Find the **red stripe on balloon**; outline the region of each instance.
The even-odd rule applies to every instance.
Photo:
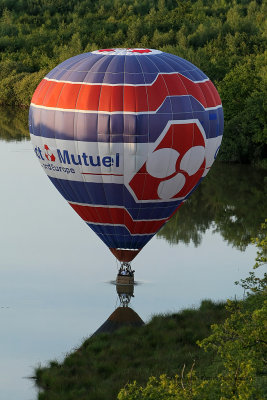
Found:
[[[221,104],[219,94],[210,80],[196,83],[179,74],[159,74],[157,78],[152,85],[143,86],[115,85],[76,83],[50,81],[45,79],[40,83],[33,96],[32,101],[36,105],[40,105],[53,108],[86,110],[104,112],[139,112],[156,111],[164,101],[167,96],[176,96],[191,95],[202,104],[204,108],[215,107]]]
[[[104,224],[123,225],[128,229],[131,234],[153,234],[157,232],[160,228],[169,218],[158,220],[133,220],[132,218],[126,209],[113,207],[111,208],[85,205],[81,205],[69,203],[71,206],[85,222],[90,223],[100,224]]]

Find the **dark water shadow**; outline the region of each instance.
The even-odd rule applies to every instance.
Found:
[[[0,139],[8,142],[15,141],[30,140],[30,136],[28,128],[28,109],[14,109],[10,107],[6,108],[0,108]]]
[[[148,282],[140,281],[134,281],[134,286],[139,286],[145,283],[146,283]],[[116,281],[114,280],[110,280],[112,281],[107,281],[104,283],[112,284],[110,285],[115,285],[116,287]]]
[[[158,236],[165,239],[171,244],[185,243],[186,244],[193,243],[196,247],[201,244],[204,234],[208,229],[212,229],[212,233],[219,233],[227,243],[243,252],[251,241],[251,238],[260,234],[260,226],[266,217],[267,213],[267,184],[266,171],[248,165],[226,164],[216,162],[209,173],[189,199],[159,232]]]

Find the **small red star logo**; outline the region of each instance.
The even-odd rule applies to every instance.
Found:
[[[56,159],[54,155],[49,148],[48,145],[45,144],[44,146],[45,152],[45,156],[48,161],[50,161],[54,162]]]

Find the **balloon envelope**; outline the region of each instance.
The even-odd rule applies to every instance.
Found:
[[[71,206],[121,261],[131,261],[160,228],[164,225],[188,197],[200,181],[208,172],[217,154],[221,142],[223,130],[223,113],[221,101],[217,91],[207,76],[194,65],[178,56],[151,49],[105,49],[79,55],[65,61],[49,72],[36,89],[32,99],[29,115],[30,134],[35,153],[48,177]]]

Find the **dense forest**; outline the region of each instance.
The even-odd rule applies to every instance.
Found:
[[[225,134],[219,157],[224,161],[257,163],[264,166],[264,152],[267,140],[267,133],[264,106],[266,95],[266,54],[266,39],[267,35],[265,17],[267,13],[267,3],[263,1],[235,0],[139,0],[0,0],[0,105],[5,106],[28,106],[33,92],[38,83],[45,74],[63,60],[80,53],[102,48],[115,47],[146,47],[155,48],[178,55],[189,60],[206,73],[216,85],[222,100],[225,116]]]

